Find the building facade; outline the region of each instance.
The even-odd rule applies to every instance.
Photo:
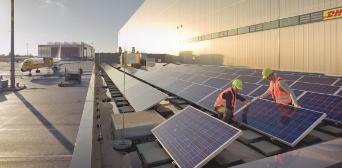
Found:
[[[118,45],[127,48],[133,47],[142,52],[178,55],[182,53],[190,53],[194,56],[210,58],[211,55],[220,58],[223,65],[229,65],[246,66],[254,68],[260,68],[269,67],[275,69],[309,72],[317,72],[335,75],[342,75],[342,23],[342,0],[146,0],[143,4],[119,31]]]
[[[70,43],[66,42],[56,42],[54,43],[50,43],[43,45],[38,45],[38,56],[41,57],[53,57],[55,58],[60,56],[61,59],[93,59],[95,55],[95,51],[94,47],[83,42],[79,43],[74,42]]]

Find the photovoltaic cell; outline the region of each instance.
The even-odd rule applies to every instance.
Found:
[[[247,95],[257,88],[258,87],[260,86],[256,84],[246,83],[244,83],[243,86],[243,90],[238,92],[241,94],[246,95]]]
[[[202,85],[194,84],[193,85],[180,92],[178,95],[185,99],[195,103],[202,99],[203,98],[216,90],[218,90],[217,89],[210,87]]]
[[[284,143],[293,147],[312,130],[316,126],[326,117],[326,114],[313,111],[305,109],[301,109],[295,108],[291,106],[286,106],[279,104],[277,104],[267,100],[256,100],[248,107],[244,108],[239,112],[235,113],[235,118],[244,125],[259,132],[279,140]]]
[[[307,92],[306,94],[299,99],[299,103],[305,108],[310,109],[317,111],[326,113],[327,115],[327,119],[328,119],[342,123],[342,97],[336,96],[313,93]]]
[[[252,93],[250,96],[256,97],[261,95],[266,92],[269,86],[266,86],[264,85],[262,86]],[[271,99],[271,96],[269,96],[265,99]]]
[[[201,75],[209,77],[216,77],[220,74],[216,72],[212,72],[208,71],[206,72],[205,72],[202,74]]]
[[[238,71],[240,70],[238,69],[228,69],[222,72],[225,73],[232,74]]]
[[[200,75],[195,75],[191,78],[186,80],[188,81],[199,84],[201,84],[207,80],[209,79],[209,77]]]
[[[152,132],[160,143],[180,168],[196,168],[204,166],[209,161],[223,150],[232,142],[242,134],[240,130],[233,127],[190,106],[189,106],[153,129]]]
[[[299,82],[297,82],[291,86],[291,88],[299,90],[303,90],[308,91],[321,93],[326,94],[332,94],[336,92],[339,88],[340,87],[335,86],[323,85],[317,84],[305,83]]]
[[[278,75],[285,80],[295,81],[299,79],[301,76],[302,75],[289,75],[283,74],[285,75]]]
[[[195,75],[191,74],[184,74],[182,75],[177,79],[186,80],[187,81],[188,80]]]
[[[239,75],[250,75],[254,73],[256,71],[253,69],[242,69],[244,70],[240,70],[236,72],[235,73]]]
[[[246,83],[244,82],[251,83],[256,83],[262,79],[260,77],[250,76],[242,76],[242,75],[237,78],[239,79],[243,82]]]
[[[218,89],[220,89],[229,84],[230,84],[231,80],[222,79],[218,78],[210,78],[210,79],[203,83],[205,85],[214,87]]]
[[[330,85],[334,83],[337,79],[338,78],[334,78],[330,77],[329,78],[325,77],[307,76],[304,76],[304,77],[299,80],[299,81],[304,82],[312,83],[323,84]]]
[[[218,76],[217,77],[217,78],[228,79],[234,79],[238,77],[240,75],[234,74],[223,73]]]
[[[166,85],[163,89],[167,90],[168,91],[175,94],[179,92],[185,88],[193,84],[190,82],[185,81],[181,80],[176,80],[174,81],[167,86]]]

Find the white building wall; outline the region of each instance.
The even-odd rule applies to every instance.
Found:
[[[269,67],[276,69],[316,72],[338,75],[342,74],[342,30],[342,19],[337,19],[294,26],[263,31],[196,42],[183,42],[187,39],[192,37],[216,32],[270,21],[332,8],[342,6],[342,0],[146,0],[136,12],[121,29],[119,33],[119,45],[128,50],[134,46],[138,51],[156,53],[166,53],[176,55],[181,51],[193,51],[194,55],[209,54],[216,54],[223,55],[224,59],[223,63],[227,65],[239,65],[257,68]]]

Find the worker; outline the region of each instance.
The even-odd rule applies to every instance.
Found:
[[[235,108],[236,100],[237,99],[243,102],[247,105],[249,104],[249,101],[245,99],[245,98],[238,94],[239,90],[242,90],[243,88],[243,84],[241,80],[237,79],[236,79],[232,82],[232,86],[222,91],[218,96],[214,104],[215,110],[216,111],[217,111],[219,115],[219,119],[223,120],[225,122],[232,123],[233,121],[233,113],[235,112]]]
[[[266,79],[270,81],[269,87],[267,91],[258,97],[256,98],[262,98],[272,95],[273,100],[277,103],[283,104],[286,105],[292,105],[295,107],[299,108],[301,107],[298,103],[296,96],[293,91],[292,91],[284,80],[282,80],[282,78],[274,73],[271,69],[267,68],[265,68],[264,70],[263,68],[262,75],[263,79]]]

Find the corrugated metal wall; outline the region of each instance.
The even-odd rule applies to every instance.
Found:
[[[119,46],[129,49],[134,45],[138,51],[157,53],[165,53],[177,55],[179,51],[192,51],[196,55],[208,55],[212,54],[224,56],[224,64],[229,65],[239,65],[257,68],[269,67],[278,69],[313,72],[321,72],[329,74],[342,74],[342,30],[342,19],[338,19],[276,29],[220,38],[206,41],[188,43],[183,40],[196,36],[266,22],[274,20],[318,11],[335,7],[342,6],[342,0],[146,0],[138,10],[122,28],[119,33]]]

